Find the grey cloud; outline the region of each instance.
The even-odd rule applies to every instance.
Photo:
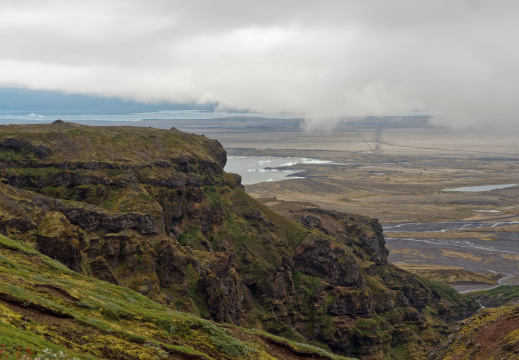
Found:
[[[247,109],[265,112],[291,112],[308,116],[310,125],[322,123],[335,116],[399,114],[421,109],[438,115],[437,123],[459,126],[478,126],[486,124],[512,125],[517,122],[519,103],[515,99],[519,78],[516,68],[519,58],[515,43],[519,25],[516,21],[519,5],[515,0],[443,0],[345,1],[341,0],[245,1],[72,1],[21,1],[0,2],[0,38],[3,50],[0,55],[0,86],[18,86],[111,96],[147,101],[183,101],[218,102],[224,107]]]

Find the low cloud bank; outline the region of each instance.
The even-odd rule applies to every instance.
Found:
[[[238,108],[261,112],[286,112],[303,115],[309,128],[330,127],[337,116],[374,116],[408,114],[414,111],[426,111],[434,115],[434,123],[453,127],[516,126],[519,113],[519,102],[515,99],[519,83],[519,50],[514,46],[519,29],[517,1],[440,0],[350,1],[274,1],[248,2],[235,0],[219,2],[209,0],[192,2],[176,1],[86,1],[21,1],[3,2],[0,6],[0,36],[3,40],[3,50],[0,56],[0,86],[39,89],[117,97],[148,102],[180,102],[219,103],[222,108]]]

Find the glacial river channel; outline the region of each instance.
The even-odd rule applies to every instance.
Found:
[[[395,238],[386,238],[387,245],[390,249],[389,261],[395,263],[401,262],[417,264],[429,264],[449,266],[460,266],[474,272],[481,273],[497,273],[503,275],[499,284],[519,284],[519,233],[501,232],[492,232],[497,236],[495,240],[487,241],[473,238],[451,239],[417,238],[407,237]],[[450,230],[473,229],[503,225],[517,224],[519,221],[507,221],[510,217],[500,217],[502,218],[474,221],[457,221],[438,223],[399,223],[383,224],[384,232],[442,232]],[[487,289],[493,286],[471,284],[460,284],[452,286],[461,292],[479,289]]]

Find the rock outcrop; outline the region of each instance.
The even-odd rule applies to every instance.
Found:
[[[82,257],[81,254],[84,241],[82,232],[69,222],[65,215],[59,212],[51,211],[46,214],[42,219],[39,225],[37,235],[37,249],[44,254],[61,262],[71,269],[78,272],[82,270],[81,261]]]

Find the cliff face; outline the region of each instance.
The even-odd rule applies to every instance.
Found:
[[[476,310],[478,304],[445,287],[425,281],[388,263],[382,229],[377,221],[360,216],[314,209],[299,211],[290,219],[278,215],[249,197],[242,189],[239,176],[223,172],[225,152],[218,142],[178,131],[128,127],[90,127],[67,123],[55,123],[47,125],[5,126],[0,128],[0,232],[17,240],[26,242],[75,271],[135,290],[174,309],[191,312],[217,321],[252,326],[299,340],[316,341],[338,353],[368,358],[381,358],[386,354],[403,359],[420,358],[444,337],[448,321],[461,318]]]

